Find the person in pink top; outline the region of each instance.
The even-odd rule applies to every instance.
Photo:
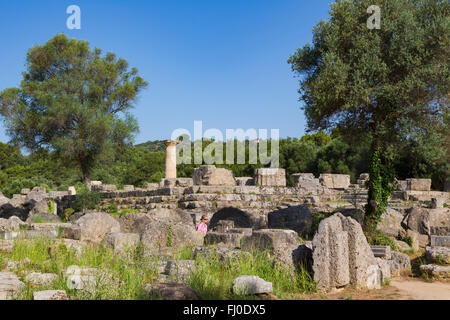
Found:
[[[201,221],[198,225],[197,227],[197,231],[201,232],[205,234],[207,233],[207,227],[206,223],[208,220],[206,215],[203,215],[201,219]]]

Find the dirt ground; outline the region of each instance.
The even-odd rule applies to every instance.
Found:
[[[348,288],[339,291],[326,294],[321,294],[305,295],[304,298],[314,300],[450,300],[450,282],[439,282],[441,281],[426,282],[418,278],[406,277],[393,279],[389,286],[384,286],[378,290],[359,290]]]

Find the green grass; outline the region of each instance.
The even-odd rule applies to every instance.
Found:
[[[22,280],[27,270],[45,273],[57,273],[58,279],[50,288],[57,290],[65,290],[71,296],[77,299],[96,300],[117,300],[142,299],[146,298],[143,289],[144,285],[156,279],[156,265],[153,260],[143,258],[141,249],[134,250],[123,256],[115,255],[111,249],[102,247],[87,246],[79,257],[74,251],[69,249],[63,244],[58,247],[57,254],[50,258],[48,248],[52,243],[52,241],[42,238],[34,241],[16,240],[14,248],[11,253],[0,253],[0,261],[4,261],[4,257],[16,261],[21,261],[26,258],[31,259],[29,264],[20,264],[15,271]],[[71,265],[83,266],[97,268],[111,275],[101,281],[94,292],[71,289],[67,286],[63,273]],[[18,295],[17,299],[31,299],[33,291],[40,291],[41,287],[31,287],[27,282],[24,291]]]
[[[316,291],[316,286],[311,276],[306,272],[304,268],[293,276],[290,271],[282,266],[273,264],[272,260],[268,258],[266,252],[258,252],[256,251],[249,255],[242,254],[238,257],[226,263],[220,260],[218,256],[213,254],[206,258],[198,257],[196,260],[198,268],[192,275],[189,282],[190,286],[199,293],[204,300],[254,299],[254,296],[243,296],[237,295],[232,292],[232,284],[234,279],[241,275],[255,275],[273,284],[273,293],[278,297],[284,299],[294,298],[296,294],[299,294]]]
[[[34,216],[33,216],[31,220],[32,223],[46,223],[47,221],[42,217],[38,215]]]
[[[25,274],[31,270],[43,273],[54,273],[59,276],[54,283],[46,287],[41,286],[35,287],[25,281],[26,287],[17,295],[16,299],[32,299],[33,292],[47,289],[64,290],[74,299],[95,300],[128,300],[151,299],[144,293],[144,286],[157,280],[158,257],[149,258],[144,256],[142,245],[122,256],[116,255],[111,249],[100,246],[87,245],[80,256],[75,251],[70,249],[63,243],[59,244],[50,257],[48,248],[55,242],[49,239],[41,238],[32,241],[20,239],[15,240],[15,246],[10,253],[0,252],[0,266],[5,265],[5,257],[14,261],[22,261],[27,257],[31,263],[20,263],[14,272],[24,281]],[[254,299],[254,296],[240,296],[233,293],[232,288],[233,280],[240,275],[256,275],[273,284],[273,293],[281,299],[297,299],[300,295],[305,293],[316,292],[316,286],[310,274],[302,267],[299,272],[293,273],[283,266],[274,263],[268,256],[266,252],[253,252],[249,255],[242,254],[238,257],[227,262],[220,261],[219,257],[214,254],[205,258],[199,256],[195,259],[197,266],[188,283],[204,299]],[[100,281],[93,292],[81,290],[70,289],[67,285],[63,272],[72,265],[96,268],[109,275]],[[182,260],[193,259],[192,247],[185,247],[177,250],[176,258]]]
[[[121,217],[126,214],[131,213],[139,213],[139,210],[131,209],[125,209],[119,212],[116,206],[110,206],[107,211],[109,212],[109,214],[116,216]]]
[[[399,249],[396,242],[395,243],[395,239],[384,234],[377,230],[376,230],[369,233],[365,231],[365,235],[370,245],[389,246],[391,247],[391,250],[396,251]]]

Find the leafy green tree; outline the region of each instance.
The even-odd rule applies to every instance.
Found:
[[[6,120],[8,134],[12,137],[12,141],[33,150],[43,147],[54,151],[59,158],[78,165],[87,186],[90,181],[91,171],[102,154],[118,150],[132,143],[134,135],[138,130],[137,122],[128,112],[135,101],[140,90],[146,87],[147,83],[139,76],[136,68],[129,69],[127,61],[109,53],[103,56],[101,50],[96,48],[91,52],[88,41],[69,39],[62,33],[43,44],[28,50],[26,67],[20,87],[7,89],[0,93],[0,113]]]
[[[9,144],[3,143],[0,142],[0,170],[5,170],[5,169],[13,166],[18,165],[24,164],[24,159],[21,153],[20,149],[18,145],[13,146]]]
[[[447,1],[429,0],[378,0],[349,0],[332,3],[329,20],[318,23],[314,28],[313,45],[308,44],[292,55],[288,60],[295,72],[302,76],[300,83],[300,91],[309,128],[314,131],[336,128],[343,134],[355,137],[370,137],[371,141],[369,165],[369,201],[366,207],[365,229],[369,231],[374,229],[386,207],[393,185],[393,160],[396,148],[409,136],[417,132],[428,132],[436,126],[444,126],[444,120],[448,111],[448,94],[450,87],[449,67],[450,63],[450,26],[449,22],[450,5]],[[377,4],[381,10],[381,28],[369,30],[367,26],[367,7]]]

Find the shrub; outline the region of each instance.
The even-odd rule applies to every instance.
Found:
[[[373,230],[375,231],[365,232],[365,235],[369,244],[371,245],[390,246],[392,250],[396,251],[399,249],[394,239],[390,237],[389,237],[377,230]]]
[[[75,210],[71,208],[68,208],[64,210],[64,215],[63,220],[64,222],[68,222],[69,221],[71,216],[75,211]]]
[[[403,241],[409,245],[411,247],[413,247],[413,238],[410,236],[404,236],[406,237],[402,238],[402,242]]]
[[[100,201],[100,193],[97,191],[92,191],[84,190],[77,194],[75,203],[74,208],[77,211],[83,211],[87,209],[89,210],[96,209],[96,208]]]
[[[113,204],[111,204],[111,206],[110,204],[106,210],[108,213],[113,214],[118,212],[118,210],[117,205]]]

